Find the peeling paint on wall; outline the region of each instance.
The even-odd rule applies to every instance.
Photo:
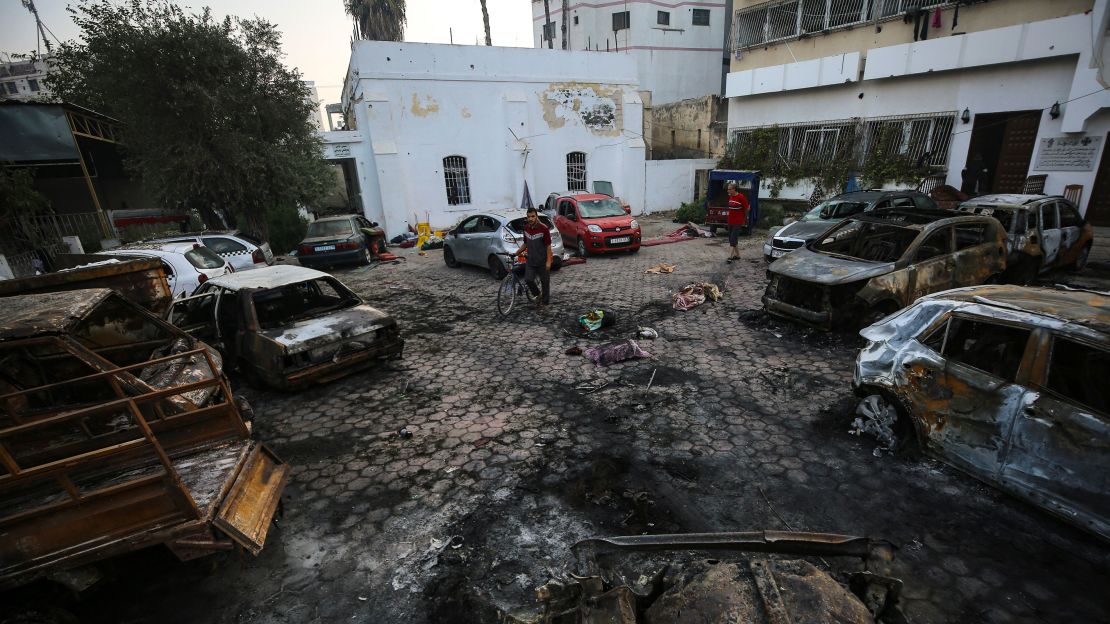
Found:
[[[461,114],[463,118],[470,118],[473,116],[472,115],[468,108],[464,107],[461,110]]]
[[[431,114],[439,111],[439,106],[437,101],[430,96],[424,96],[424,103],[421,105],[420,96],[413,92],[411,110],[414,115],[421,117],[425,117]]]
[[[619,121],[621,113],[622,94],[620,88],[605,87],[598,83],[552,83],[540,96],[545,121],[551,129],[563,128],[568,119],[576,119],[596,134],[606,136],[618,136],[621,131]]]

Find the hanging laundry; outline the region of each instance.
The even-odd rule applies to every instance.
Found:
[[[957,27],[959,15],[960,6],[958,4],[954,9],[952,25],[953,31]]]
[[[942,12],[940,8],[936,8],[933,14],[932,25],[933,29],[939,29],[942,25]]]

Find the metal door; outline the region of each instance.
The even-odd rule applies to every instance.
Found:
[[[456,240],[452,248],[457,260],[470,263],[479,262],[484,263],[486,259],[477,257],[476,250],[476,243],[477,231],[480,217],[476,215],[466,219],[459,225],[456,231]]]
[[[1096,226],[1110,226],[1110,158],[1106,152],[1105,147],[1110,140],[1110,132],[1103,143],[1104,149],[1099,165],[1085,214],[1087,220]]]
[[[993,191],[999,193],[1022,193],[1026,180],[1040,122],[1040,114],[1016,114],[1007,119],[997,166]]]

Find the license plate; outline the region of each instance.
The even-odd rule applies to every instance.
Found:
[[[609,240],[610,244],[626,243],[630,242],[631,238],[627,236],[622,237],[614,237]]]
[[[777,249],[772,249],[770,254],[772,258],[779,258],[785,255],[786,251]]]
[[[335,246],[333,245],[325,245],[323,246],[317,246],[314,248],[316,252],[326,251],[330,251],[335,250]]]

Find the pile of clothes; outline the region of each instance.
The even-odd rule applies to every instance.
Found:
[[[716,284],[705,282],[693,283],[686,286],[672,296],[673,302],[673,309],[685,311],[700,305],[706,301],[710,301],[715,302],[721,299],[722,295],[720,288]]]
[[[650,354],[640,348],[634,340],[624,340],[617,342],[613,342],[588,348],[584,351],[584,355],[590,359],[598,366],[605,366],[633,358],[651,358]]]

